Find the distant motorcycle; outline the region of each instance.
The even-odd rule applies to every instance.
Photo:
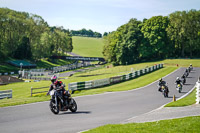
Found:
[[[56,89],[51,90],[49,94],[50,94],[51,97],[49,106],[51,111],[55,114],[58,114],[60,110],[61,111],[67,111],[68,109],[72,112],[76,112],[77,110],[77,105],[75,101],[71,96],[70,94],[70,97],[69,97],[65,95],[63,99],[63,95],[62,97],[63,93],[63,92],[60,88],[56,88]]]
[[[158,85],[160,93],[161,91],[162,93],[165,98],[169,96],[168,95],[169,92],[167,84],[166,85],[165,84],[159,85],[161,86]]]
[[[182,85],[181,84],[177,84],[176,86],[176,90],[177,89],[180,94],[182,90]]]
[[[184,75],[182,78],[181,76],[181,80],[184,85],[186,83],[186,79]]]
[[[162,93],[165,98],[168,97],[168,92],[169,94],[168,87],[166,85],[162,85],[161,88]]]
[[[184,73],[185,77],[188,77],[189,73],[190,72],[186,71]]]
[[[193,68],[192,66],[189,66],[188,70],[189,68],[189,72],[190,72],[194,69]]]

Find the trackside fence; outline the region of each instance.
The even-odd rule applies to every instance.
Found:
[[[6,90],[4,91],[0,91],[0,99],[8,98],[12,98],[12,90]]]
[[[81,82],[77,82],[69,83],[68,85],[68,89],[73,91],[72,92],[72,93],[77,90],[89,89],[98,87],[102,87],[103,86],[115,84],[121,82],[127,81],[138,77],[142,75],[144,75],[148,73],[152,72],[161,68],[163,68],[163,64],[159,64],[146,68],[124,75],[116,76],[104,79],[96,80]]]
[[[200,79],[197,83],[196,81],[196,104],[200,104]]]
[[[31,87],[31,96],[33,96],[33,94],[43,93],[47,93],[48,91],[48,89],[46,89],[50,87],[47,87],[33,88]],[[39,90],[40,91],[35,91],[35,90]]]

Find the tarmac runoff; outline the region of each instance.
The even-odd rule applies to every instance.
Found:
[[[200,104],[196,104],[192,105],[183,107],[163,107],[152,111],[145,114],[144,114],[134,117],[122,122],[122,124],[131,123],[136,123],[153,122],[163,120],[173,119],[186,117],[193,116],[200,116]]]

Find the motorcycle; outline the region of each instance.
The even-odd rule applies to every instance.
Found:
[[[193,67],[191,66],[189,66],[189,71],[190,73],[193,69]]]
[[[184,77],[181,78],[183,84],[187,83],[186,82],[186,78]]]
[[[177,84],[176,89],[177,89],[180,94],[182,90],[182,85],[181,84]]]
[[[189,74],[190,73],[185,71],[184,75],[186,76],[184,77],[188,77]]]
[[[164,97],[168,97],[168,92],[169,94],[168,90],[168,87],[163,85],[161,87],[162,93]]]
[[[63,92],[60,88],[56,88],[52,90],[51,89],[50,93],[49,93],[51,97],[49,106],[51,111],[55,114],[58,114],[60,110],[61,111],[67,111],[68,109],[72,112],[76,112],[77,110],[77,106],[76,102],[71,96],[70,91],[68,96],[66,95],[63,96]]]
[[[167,85],[160,85],[162,86],[157,86],[159,87],[159,91],[162,92],[162,93],[164,97],[168,97],[168,93],[169,93]]]

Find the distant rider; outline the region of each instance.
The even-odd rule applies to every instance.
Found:
[[[179,84],[180,84],[182,88],[182,82],[179,77],[177,77],[175,82],[177,86]]]
[[[190,72],[193,68],[192,64],[190,64],[189,68]]]
[[[162,77],[159,81],[158,86],[159,84],[159,88],[158,91],[162,92],[161,87],[162,86],[166,86],[166,82],[162,80]]]
[[[182,80],[183,84],[186,82],[186,77],[184,73],[181,78],[184,80]]]

